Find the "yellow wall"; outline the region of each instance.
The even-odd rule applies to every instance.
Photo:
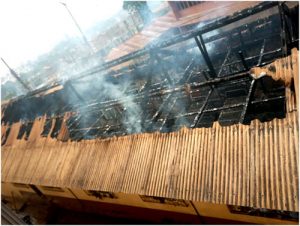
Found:
[[[117,198],[105,198],[100,199],[93,196],[89,196],[85,191],[77,189],[59,188],[63,191],[52,191],[42,186],[36,186],[45,196],[57,198],[61,197],[66,198],[76,199],[90,201],[123,205],[160,210],[194,215],[198,215],[190,201],[184,201],[189,205],[185,206],[176,206],[168,204],[157,203],[147,202],[143,201],[139,195],[135,194],[114,193]],[[231,213],[226,205],[222,205],[210,203],[198,202],[193,202],[195,207],[202,217],[210,217],[224,219],[229,220],[240,221],[248,223],[267,224],[296,224],[297,222],[276,219],[261,217],[252,216],[241,214],[235,214]],[[35,193],[30,187],[21,187],[14,184],[8,183],[2,183],[2,195],[11,199],[12,199],[12,193],[14,196],[14,202],[18,201],[17,202],[19,206],[24,202],[27,202],[22,197],[21,191]]]

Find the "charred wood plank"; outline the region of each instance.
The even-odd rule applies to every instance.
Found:
[[[204,102],[199,111],[194,119],[193,124],[192,122],[191,128],[195,128],[200,120],[202,114],[204,110],[211,95],[213,91],[213,89],[210,89],[208,93]]]
[[[216,77],[216,73],[210,58],[209,56],[204,42],[203,39],[202,35],[201,34],[197,37],[194,37],[194,38],[199,49],[200,50],[203,57],[205,61],[208,68],[209,68],[210,74],[211,77],[214,78]],[[199,40],[198,38],[199,36]]]
[[[47,136],[49,133],[52,126],[52,120],[51,118],[47,118],[43,128],[43,130],[41,134],[42,137],[47,137]]]
[[[256,81],[254,78],[251,82],[248,93],[245,104],[243,110],[241,114],[240,123],[244,124],[245,118],[247,112],[248,106],[251,101],[251,99],[253,95],[255,89]]]
[[[59,117],[57,117],[55,121],[54,127],[50,135],[52,139],[53,138],[56,138],[58,135],[60,131],[63,120],[63,118]]]
[[[247,70],[248,72],[249,68],[247,64],[242,51],[239,51],[238,53],[242,63],[246,71]]]

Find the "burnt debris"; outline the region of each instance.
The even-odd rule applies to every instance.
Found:
[[[50,137],[55,138],[57,137],[61,128],[61,127],[63,120],[61,117],[57,117],[55,121],[54,127],[50,135]]]
[[[249,124],[254,118],[264,121],[285,117],[285,87],[281,81],[275,81],[269,76],[260,76],[257,80],[248,72],[251,67],[265,65],[280,57],[289,54],[290,48],[298,43],[298,28],[294,27],[295,10],[287,7],[281,2],[263,2],[257,6],[244,10],[233,15],[200,25],[196,24],[186,26],[179,29],[168,31],[159,38],[145,48],[104,64],[77,76],[73,79],[66,82],[63,89],[43,96],[37,96],[37,92],[32,92],[25,96],[9,103],[5,108],[2,120],[5,124],[11,124],[20,120],[32,122],[36,117],[46,115],[47,119],[41,136],[48,136],[52,123],[52,118],[56,118],[54,127],[50,136],[53,138],[57,137],[62,124],[64,113],[73,111],[72,115],[66,122],[69,134],[71,140],[102,138],[135,133],[160,131],[165,132],[175,131],[184,126],[191,128],[212,126],[214,121],[218,121],[223,126],[231,125],[237,123]]]
[[[6,142],[11,130],[11,127],[8,127],[5,132],[6,133],[2,134],[1,139],[1,145],[4,145]]]
[[[25,138],[23,139],[28,140],[33,124],[33,122],[31,121],[26,121],[28,122],[24,122],[22,123],[20,128],[19,131],[17,138],[17,139],[21,139]]]
[[[45,123],[44,124],[43,130],[41,134],[42,137],[47,137],[51,129],[52,125],[52,118],[47,118]]]

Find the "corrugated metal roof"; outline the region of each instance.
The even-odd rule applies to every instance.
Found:
[[[2,148],[2,181],[95,190],[130,193],[226,204],[294,211],[298,211],[298,140],[299,128],[294,93],[287,90],[287,114],[285,119],[276,119],[269,122],[261,123],[257,120],[253,121],[250,126],[240,124],[226,127],[221,127],[217,122],[211,128],[183,129],[177,132],[162,134],[158,133],[134,135],[101,140],[87,140],[79,142],[61,142],[48,138],[38,137],[43,128],[44,118],[36,120],[28,141],[15,139],[20,124],[14,124],[9,138],[10,142]]]
[[[182,17],[177,21],[175,17],[172,11],[171,11],[164,15],[154,19],[153,22],[140,32],[128,40],[121,44],[117,47],[112,49],[106,57],[106,61],[113,60],[144,47],[149,43],[171,28],[184,26],[185,25],[197,23],[218,18],[223,16],[230,15],[237,11],[253,6],[260,2],[246,1],[243,2],[206,2],[200,5],[195,5],[195,9],[191,15],[186,16]],[[135,42],[135,46],[129,45]]]

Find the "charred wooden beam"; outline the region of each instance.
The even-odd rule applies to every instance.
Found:
[[[187,83],[190,79],[191,75],[191,72],[189,76],[186,75],[191,71],[191,70],[194,64],[194,60],[192,58],[192,61],[187,67],[184,72],[183,76],[182,77],[175,85],[179,85],[183,83]],[[174,95],[174,93],[170,93],[163,101],[159,108],[152,117],[151,120],[151,122],[156,121],[158,116],[160,115],[162,111],[165,107],[165,105],[169,102],[170,98]],[[170,111],[172,109],[176,102],[177,98],[175,96],[175,98],[172,105],[171,104],[171,109],[168,110]],[[165,122],[161,125],[160,131],[163,126]],[[151,125],[152,124],[148,125],[151,126]]]
[[[17,136],[17,139],[22,139],[23,135],[24,135],[27,127],[27,123],[22,123]]]
[[[201,87],[214,85],[220,83],[229,83],[232,81],[236,81],[240,79],[247,78],[250,76],[249,73],[245,72],[244,73],[240,73],[229,76],[224,77],[220,77],[212,79],[202,82],[193,82],[189,84],[192,90],[193,89],[199,88]],[[147,93],[148,98],[161,96],[164,95],[168,96],[169,94],[186,91],[185,90],[185,85],[176,85],[175,87],[163,89],[159,88],[149,90],[148,95]],[[81,107],[80,109],[81,111],[85,111],[85,109],[91,109],[89,108],[94,107],[98,106],[97,107],[96,111],[98,108],[106,108],[114,106],[118,104],[120,104],[125,103],[129,101],[127,96],[124,97],[119,99],[117,99],[89,104]],[[130,96],[130,100],[137,100],[142,98],[145,96],[145,92],[144,92],[134,95]],[[199,72],[194,75],[198,75],[200,76],[202,72]]]
[[[238,53],[240,57],[242,63],[245,69],[246,70],[247,70],[248,72],[249,68],[247,64],[242,51],[239,51]]]
[[[266,39],[264,39],[262,45],[260,53],[260,55],[257,65],[258,66],[262,65],[261,64],[264,53],[266,41]]]
[[[210,89],[206,97],[204,102],[201,107],[196,116],[194,119],[193,124],[192,122],[191,128],[195,128],[197,125],[204,110],[213,91],[213,89]]]
[[[203,113],[219,112],[225,110],[234,108],[241,107],[246,105],[247,104],[243,102],[241,103],[233,104],[231,105],[214,108],[207,109],[203,110]],[[285,99],[285,96],[279,96],[277,97],[267,98],[260,100],[251,101],[250,105],[251,104],[257,104],[264,103],[281,100]],[[199,113],[197,110],[197,112],[193,111],[193,112],[186,113],[184,114],[180,114],[174,117],[174,119],[178,118],[191,116],[195,115]]]
[[[199,49],[200,50],[203,57],[205,61],[208,68],[209,68],[209,72],[211,77],[214,78],[216,77],[216,73],[210,58],[207,51],[206,47],[201,34],[200,34],[198,40],[198,37],[194,37],[195,40]]]
[[[223,70],[224,66],[226,63],[231,53],[231,48],[229,47],[223,62],[219,70],[217,77],[221,77],[220,76]]]
[[[253,93],[255,89],[255,85],[257,80],[253,79],[250,85],[248,93],[245,104],[243,110],[241,114],[240,122],[243,123],[244,123],[246,114],[247,112],[248,106],[251,101],[251,99],[253,95]]]
[[[280,49],[275,49],[277,50],[267,52],[263,54],[263,57],[266,59],[271,58],[275,55],[281,54],[282,50]],[[253,56],[246,58],[244,58],[244,60],[246,64],[245,66],[247,66],[249,61],[255,61],[261,56],[259,55],[255,55],[257,56]],[[231,63],[225,65],[225,67],[232,66],[230,65],[235,65],[241,63],[243,64],[243,61],[242,60],[239,60],[235,61]],[[262,66],[267,64],[272,60],[267,60],[269,61],[265,61],[259,66]]]
[[[51,118],[47,118],[43,128],[43,130],[41,134],[42,137],[47,137],[47,136],[49,133],[52,126],[52,120]]]
[[[58,135],[61,128],[62,122],[63,122],[63,118],[56,118],[55,122],[54,127],[50,135],[52,139],[53,138],[56,138]]]
[[[287,40],[286,25],[284,12],[282,6],[282,2],[278,2],[278,7],[279,13],[281,20],[281,33],[282,49],[282,54],[283,56],[287,56]]]
[[[98,132],[98,136],[104,135],[103,134],[102,130],[106,133],[111,129],[117,130],[121,128],[125,123],[126,126],[127,122],[122,123],[124,124],[107,125],[104,127],[99,126],[95,127],[83,128],[70,129],[70,131],[75,132],[79,132],[83,131],[92,130],[97,130]],[[201,114],[206,113],[219,112],[225,110],[246,106],[246,105],[245,101],[241,103],[233,104],[216,108],[204,109]],[[256,104],[272,102],[276,102],[280,100],[284,100],[286,96],[279,96],[277,97],[265,98],[261,100],[255,100],[250,102],[251,105]],[[191,112],[183,114],[178,115],[173,117],[168,117],[168,121],[170,119],[176,119],[184,117],[192,116],[197,115],[199,114],[199,110],[195,112]],[[166,118],[164,118],[157,120],[164,122]],[[159,128],[162,129],[162,127]],[[83,137],[82,134],[81,137]]]

